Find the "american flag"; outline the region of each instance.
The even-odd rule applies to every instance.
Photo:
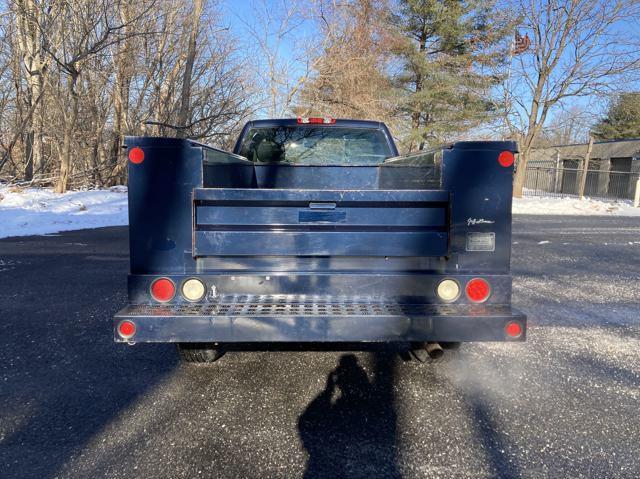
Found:
[[[513,47],[513,54],[516,55],[524,53],[531,45],[531,41],[527,33],[522,37],[517,30],[515,33],[515,39]]]

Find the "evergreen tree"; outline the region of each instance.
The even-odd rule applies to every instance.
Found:
[[[402,71],[395,79],[400,93],[400,113],[410,119],[411,128],[408,138],[408,149],[422,149],[426,146],[442,143],[453,133],[460,133],[493,118],[499,111],[499,106],[492,97],[491,88],[503,80],[496,72],[496,67],[507,58],[509,24],[505,15],[500,13],[492,1],[472,0],[401,0],[398,13],[392,19],[399,36],[393,48],[401,61]]]
[[[640,92],[622,93],[614,99],[610,104],[606,117],[599,121],[595,126],[592,133],[598,139],[603,140],[633,138],[640,138]]]

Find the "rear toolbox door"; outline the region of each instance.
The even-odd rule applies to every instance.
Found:
[[[449,193],[437,190],[304,190],[225,188],[196,188],[193,195],[194,212],[193,251],[194,257],[226,255],[236,256],[446,256],[449,250]]]

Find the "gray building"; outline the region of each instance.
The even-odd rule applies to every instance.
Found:
[[[637,179],[640,172],[640,139],[594,141],[585,186],[585,196],[605,198],[633,198]],[[529,162],[525,187],[527,189],[566,195],[577,195],[585,156],[587,152],[588,143],[563,145],[535,149]]]

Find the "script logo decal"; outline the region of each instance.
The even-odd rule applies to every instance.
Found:
[[[472,218],[468,218],[467,223],[468,226],[476,225],[481,224],[494,224],[495,222],[496,221],[479,218],[480,219]]]

